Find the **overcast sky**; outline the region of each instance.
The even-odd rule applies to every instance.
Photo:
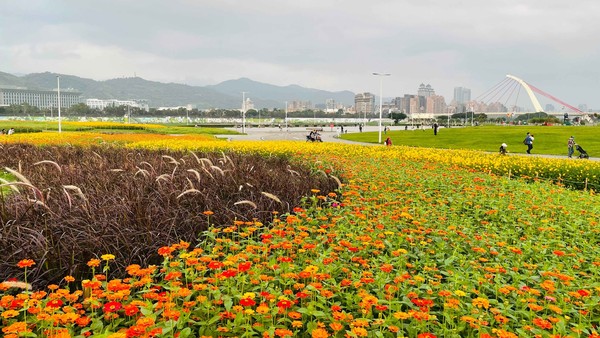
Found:
[[[481,97],[511,73],[572,105],[587,104],[589,108],[600,109],[600,1],[596,0],[453,0],[345,0],[122,0],[83,1],[49,0],[0,0],[0,71],[19,74],[47,71],[101,80],[136,75],[148,80],[196,85],[208,85],[242,77],[276,85],[297,84],[306,87],[335,91],[346,90],[379,94],[381,81],[372,72],[392,73],[383,80],[383,97],[415,94],[420,83],[429,84],[450,103],[454,87],[462,86],[472,89],[472,99]]]

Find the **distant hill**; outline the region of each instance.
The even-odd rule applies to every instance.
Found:
[[[131,99],[148,99],[150,107],[194,105],[200,109],[213,108],[220,108],[233,109],[241,107],[242,97],[242,91],[248,92],[247,97],[251,98],[257,108],[283,108],[286,101],[310,101],[314,104],[324,104],[327,99],[333,99],[338,102],[350,105],[354,103],[354,94],[348,91],[334,92],[306,88],[295,85],[282,87],[258,82],[245,78],[226,81],[219,84],[203,87],[172,83],[164,83],[146,80],[139,77],[122,78],[100,81],[68,75],[47,72],[41,73],[34,73],[23,76],[17,76],[7,73],[0,72],[0,87],[23,87],[31,89],[42,89],[49,90],[56,89],[57,83],[56,76],[60,75],[60,87],[65,90],[71,89],[81,92],[83,98],[114,99],[126,100]]]
[[[297,85],[279,86],[258,82],[252,80],[247,78],[241,78],[236,80],[230,80],[222,82],[216,85],[210,85],[205,87],[210,88],[222,93],[234,96],[241,96],[243,91],[248,92],[247,96],[251,97],[255,104],[261,100],[270,100],[282,103],[286,101],[310,101],[314,104],[325,104],[326,100],[333,99],[337,102],[347,105],[353,105],[355,93],[348,91],[333,92],[302,87]]]

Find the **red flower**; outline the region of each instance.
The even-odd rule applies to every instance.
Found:
[[[228,278],[233,277],[237,275],[237,270],[233,269],[227,269],[229,270],[225,270],[222,274],[223,276]]]
[[[304,292],[298,292],[297,294],[296,292],[296,297],[301,299],[306,298],[310,295]]]
[[[240,272],[244,272],[249,270],[251,268],[252,264],[252,262],[243,262],[238,264],[238,269]]]
[[[383,312],[381,311],[386,311],[388,308],[388,306],[382,305],[376,305],[375,307],[377,310]]]
[[[240,305],[245,306],[252,306],[256,304],[256,303],[253,299],[249,298],[242,298],[240,301]]]
[[[216,261],[212,261],[208,264],[208,268],[211,269],[219,269],[223,267],[223,263]]]
[[[58,308],[62,306],[63,306],[64,303],[59,299],[52,299],[54,300],[50,300],[46,305],[47,307]]]
[[[139,308],[137,306],[129,304],[129,305],[124,306],[125,314],[128,316],[133,316],[139,312]]]
[[[282,300],[278,302],[277,305],[280,309],[285,309],[289,308],[294,304],[291,301],[287,300]]]
[[[119,311],[122,307],[122,305],[120,302],[112,301],[105,304],[104,305],[103,309],[105,313],[115,312]]]
[[[417,338],[436,338],[438,337],[431,333],[422,333],[417,335]]]
[[[576,292],[583,297],[589,296],[591,294],[590,292],[586,290],[581,289]]]

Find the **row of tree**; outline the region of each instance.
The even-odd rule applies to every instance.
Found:
[[[148,111],[135,107],[130,107],[125,105],[105,108],[103,110],[92,108],[83,103],[79,103],[61,111],[62,116],[69,117],[122,117],[126,116],[137,117],[183,117],[192,119],[201,118],[241,118],[241,112],[237,109],[220,109],[204,110],[180,108],[176,110],[161,110],[152,108]],[[333,113],[328,113],[321,110],[314,110],[310,109],[286,113],[285,109],[250,109],[245,113],[245,118],[284,119],[286,116],[292,118],[360,118],[375,119],[379,117],[377,113],[368,114],[344,113],[341,109]],[[494,122],[507,122],[560,123],[559,119],[543,112],[537,113],[522,114],[512,119],[508,116],[490,120],[486,114],[482,113],[463,112],[451,115],[451,120],[482,123],[487,121]],[[24,103],[19,105],[13,105],[6,107],[0,107],[0,116],[57,116],[57,109],[43,109]],[[393,119],[394,123],[398,124],[409,116],[399,111],[390,113],[384,113],[384,117]],[[446,117],[441,117],[437,120],[444,121]]]

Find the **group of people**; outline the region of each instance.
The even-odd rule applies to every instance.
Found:
[[[318,142],[323,142],[321,136],[317,130],[311,130],[311,132],[306,136],[307,140],[305,141]]]
[[[575,142],[574,136],[570,136],[567,142],[567,152],[568,158],[572,158],[575,150],[579,151],[579,158],[589,158],[589,156],[585,150]],[[531,154],[531,150],[533,149],[534,135],[528,132],[524,140],[523,139],[523,144],[527,146],[526,154]],[[504,155],[508,152],[506,143],[502,143],[499,149],[499,154]]]
[[[10,135],[14,134],[15,131],[14,128],[11,128],[7,131],[6,129],[2,129],[0,132],[0,135]]]

